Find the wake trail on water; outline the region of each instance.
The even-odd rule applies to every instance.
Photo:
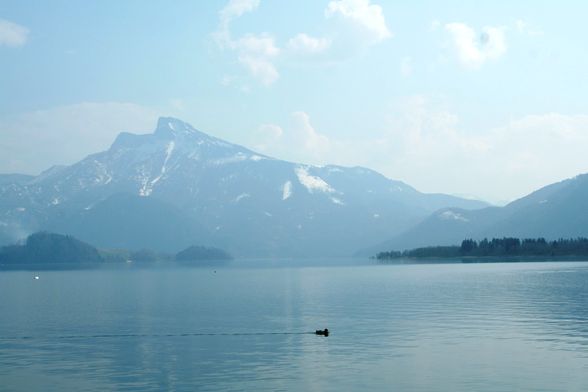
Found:
[[[253,336],[276,335],[305,335],[310,334],[315,335],[315,332],[225,332],[215,332],[213,333],[196,333],[144,334],[104,334],[82,335],[69,335],[47,336],[26,336],[4,337],[0,337],[0,341],[36,340],[62,340],[77,339],[126,338],[157,338],[180,337],[216,336]]]

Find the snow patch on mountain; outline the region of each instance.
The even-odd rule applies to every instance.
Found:
[[[345,203],[340,199],[333,197],[330,198],[333,203],[339,205],[345,205]]]
[[[156,183],[160,181],[160,180],[165,174],[167,170],[167,165],[169,160],[172,155],[175,148],[175,141],[171,140],[167,145],[165,153],[166,153],[162,167],[161,167],[159,175],[150,181],[147,177],[144,178],[143,185],[139,193],[142,196],[150,196]]]
[[[105,174],[98,177],[97,178],[97,184],[107,185],[108,184],[112,181],[112,176],[107,173],[103,173]]]
[[[141,187],[139,190],[139,195],[142,196],[146,197],[150,195],[152,191],[152,190],[149,186],[149,175],[145,174],[144,172],[145,168],[141,168],[142,170],[141,176],[139,178],[139,182],[141,183]]]
[[[335,191],[330,185],[321,178],[316,176],[310,175],[308,172],[308,168],[302,167],[296,167],[295,172],[299,181],[304,187],[306,187],[309,193],[313,193],[316,191],[327,193],[334,193]]]
[[[238,152],[238,153],[232,156],[227,157],[210,161],[211,164],[215,166],[219,166],[232,163],[236,163],[244,161],[248,159],[248,157],[242,152]]]
[[[239,195],[234,199],[235,204],[236,203],[245,198],[251,197],[251,195],[247,193],[243,193]]]
[[[96,166],[97,174],[96,172],[96,177],[94,181],[95,185],[105,185],[109,184],[112,180],[112,176],[109,172],[105,164],[104,164],[98,160],[94,160],[94,165]],[[56,190],[59,191],[58,187],[56,185]]]
[[[448,210],[441,213],[440,213],[439,217],[444,220],[454,220],[466,222],[469,222],[469,219],[468,219],[461,214],[450,210]]]
[[[288,182],[284,183],[282,191],[282,200],[286,200],[292,196],[292,182],[290,181],[286,181]]]

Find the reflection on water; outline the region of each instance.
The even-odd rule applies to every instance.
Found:
[[[30,272],[0,272],[0,391],[117,390],[269,390],[345,390],[500,391],[529,390],[562,391],[588,391],[588,263],[523,263],[519,264],[453,264],[307,268],[293,268],[197,269],[89,271],[44,271],[39,280],[33,280]],[[332,333],[328,338],[313,335],[313,330],[328,327]]]

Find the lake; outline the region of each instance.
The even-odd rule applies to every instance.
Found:
[[[588,262],[556,263],[375,265],[314,267],[174,268],[128,268],[62,271],[0,271],[0,391],[332,391],[359,390],[436,391],[588,391]],[[315,336],[312,331],[329,327],[330,337]]]

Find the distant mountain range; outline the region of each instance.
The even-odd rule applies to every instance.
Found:
[[[488,213],[467,211],[487,207],[486,203],[440,194],[424,194],[402,182],[389,179],[374,171],[362,167],[314,166],[278,160],[207,135],[174,118],[161,118],[153,134],[140,135],[121,133],[107,151],[94,154],[70,166],[54,167],[37,176],[15,175],[0,175],[0,244],[10,243],[38,230],[45,230],[71,235],[102,248],[152,249],[173,252],[194,244],[222,247],[238,257],[262,257],[329,256],[350,255],[358,249],[383,242],[410,229],[439,209],[446,209],[420,224],[426,226],[429,220],[446,215],[455,221]]]
[[[374,254],[380,251],[391,250],[400,250],[433,245],[455,245],[468,238],[479,240],[484,238],[501,237],[535,238],[540,237],[552,240],[563,238],[588,237],[588,174],[583,175],[547,186],[503,207],[490,207],[477,210],[468,210],[456,208],[447,208],[439,210],[412,228],[376,246],[363,250],[361,254]]]

